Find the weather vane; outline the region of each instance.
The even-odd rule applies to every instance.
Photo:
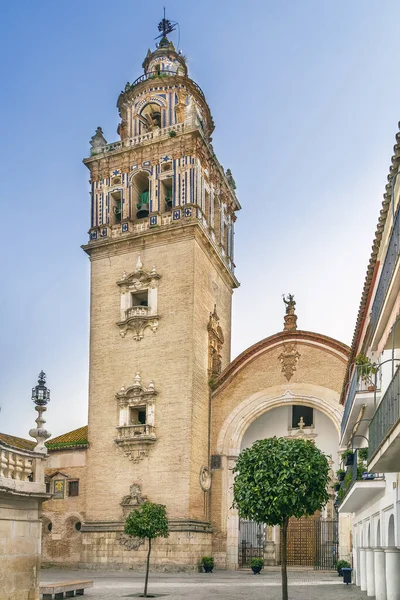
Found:
[[[178,23],[170,20],[166,18],[166,11],[164,6],[164,16],[163,18],[158,25],[158,29],[161,33],[154,39],[157,39],[165,37],[170,33],[175,30]]]

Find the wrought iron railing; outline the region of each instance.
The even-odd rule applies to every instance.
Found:
[[[376,293],[372,307],[370,325],[371,334],[373,334],[378,321],[379,317],[392,277],[400,252],[400,203],[395,216],[393,227],[388,246]]]
[[[346,394],[344,411],[341,424],[341,432],[342,438],[346,428],[350,413],[357,393],[373,392],[373,391],[381,389],[382,376],[382,372],[376,368],[374,373],[370,374],[370,368],[365,372],[365,376],[363,376],[363,365],[354,365],[353,375],[351,379],[347,394]]]
[[[371,421],[369,429],[369,460],[371,460],[385,438],[390,431],[400,420],[400,367],[398,367]]]
[[[358,449],[354,449],[353,463],[347,469],[343,480],[340,485],[338,496],[339,503],[342,503],[352,488],[355,482],[358,481],[384,480],[384,473],[369,473],[367,467],[363,461],[359,461],[358,453]],[[370,453],[370,447],[369,445],[368,453]]]
[[[154,71],[152,72],[146,73],[137,78],[131,85],[129,89],[132,89],[141,83],[145,81],[150,79],[155,80],[161,80],[161,81],[165,78],[170,77],[174,77],[179,78],[183,80],[188,80],[196,89],[205,101],[205,96],[202,90],[198,84],[183,74],[179,74],[175,72],[171,71],[162,71],[159,73]]]
[[[357,370],[355,367],[353,374],[346,399],[345,400],[345,407],[342,419],[341,426],[341,435],[343,436],[344,432],[346,428],[349,416],[354,400],[356,392],[357,392],[359,375]]]

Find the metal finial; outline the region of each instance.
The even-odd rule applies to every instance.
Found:
[[[177,23],[172,21],[168,19],[166,19],[166,10],[164,6],[164,14],[163,19],[159,22],[158,27],[158,29],[161,33],[155,39],[163,38],[170,33],[176,29]]]

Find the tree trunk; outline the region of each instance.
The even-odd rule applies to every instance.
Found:
[[[151,538],[148,538],[149,544],[147,559],[146,570],[145,582],[144,593],[144,597],[147,598],[148,579],[149,573],[150,556],[151,550]]]
[[[282,547],[281,574],[282,576],[282,600],[288,600],[288,594],[287,571],[287,533],[289,518],[285,517],[282,527],[282,541],[281,539]]]

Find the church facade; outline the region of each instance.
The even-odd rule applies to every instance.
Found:
[[[108,144],[100,127],[91,140],[91,156],[83,161],[91,173],[91,220],[88,243],[83,247],[91,263],[89,410],[88,427],[49,442],[48,490],[54,497],[44,505],[44,557],[48,562],[135,567],[143,566],[146,549],[142,541],[129,538],[123,532],[124,517],[146,499],[167,505],[171,536],[154,543],[153,563],[161,568],[182,569],[196,568],[202,556],[213,555],[221,568],[236,568],[246,562],[242,550],[252,543],[232,506],[232,467],[240,451],[262,437],[281,436],[310,438],[331,457],[332,476],[338,464],[339,438],[342,409],[339,400],[349,352],[348,346],[326,336],[297,329],[294,297],[287,297],[284,330],[253,345],[230,363],[232,291],[239,285],[234,272],[234,225],[239,205],[231,172],[223,170],[210,143],[214,123],[205,96],[197,84],[189,78],[186,61],[165,36],[153,53],[149,51],[143,64],[144,74],[122,91],[117,104],[121,120],[118,131],[121,140]],[[263,528],[258,541],[269,564],[279,563],[279,530]],[[332,501],[317,521],[336,521]],[[56,548],[73,537],[60,554]],[[346,557],[348,548],[334,550]],[[333,545],[326,534],[321,543]],[[293,523],[293,539],[299,534]]]

